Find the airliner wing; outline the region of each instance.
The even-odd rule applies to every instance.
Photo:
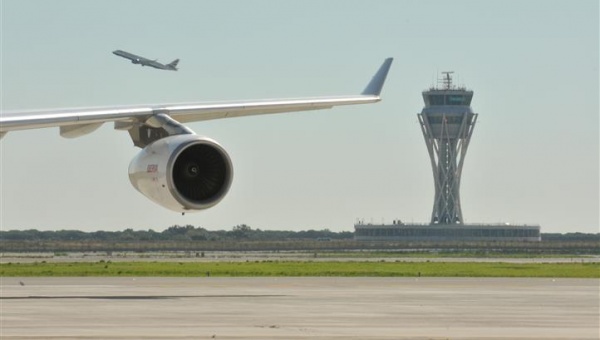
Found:
[[[147,125],[153,127],[153,117],[166,115],[181,123],[236,117],[287,112],[326,109],[336,106],[362,104],[377,102],[381,100],[380,93],[386,78],[392,62],[392,58],[387,58],[362,93],[357,95],[318,97],[287,99],[259,100],[226,102],[145,105],[96,108],[65,109],[21,112],[2,112],[0,116],[0,138],[10,131],[54,127],[59,127],[62,137],[77,137],[91,132],[106,122],[115,122],[115,129],[127,130],[140,125]]]

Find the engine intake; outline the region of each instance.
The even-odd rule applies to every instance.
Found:
[[[191,201],[200,203],[219,194],[226,182],[228,173],[227,166],[227,161],[222,153],[211,145],[203,144],[195,144],[188,147],[179,154],[174,164],[172,172],[172,176],[175,188],[182,196]]]
[[[230,188],[233,176],[232,164],[230,158],[224,149],[215,141],[209,138],[186,134],[167,137],[160,139],[144,148],[132,161],[129,168],[130,181],[137,190],[158,204],[174,211],[185,212],[192,210],[202,210],[213,206],[223,199]]]

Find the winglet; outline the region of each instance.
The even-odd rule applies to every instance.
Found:
[[[379,96],[383,87],[385,81],[393,60],[393,58],[387,58],[383,63],[379,69],[370,82],[361,94],[364,95],[372,95]]]

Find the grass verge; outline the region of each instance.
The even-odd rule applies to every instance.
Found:
[[[301,262],[289,261],[225,262],[109,262],[100,261],[92,263],[8,263],[0,265],[0,277],[48,277],[55,276],[60,277],[103,276],[192,277],[214,276],[221,277],[299,277],[304,276],[365,277],[528,277],[583,278],[600,278],[600,263],[530,263],[524,264],[500,263],[410,262]]]

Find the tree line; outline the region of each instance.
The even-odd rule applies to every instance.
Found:
[[[156,241],[272,241],[313,239],[314,240],[337,240],[352,239],[354,234],[348,231],[334,232],[328,229],[300,231],[283,231],[255,229],[243,224],[235,226],[230,230],[221,230],[211,231],[201,227],[195,227],[191,225],[180,226],[176,225],[170,227],[161,232],[151,230],[134,230],[130,228],[120,231],[101,231],[87,232],[79,230],[40,231],[35,229],[0,231],[0,241],[92,241],[115,242]]]
[[[350,231],[334,232],[328,229],[316,230],[293,231],[269,230],[254,229],[247,225],[242,224],[234,226],[231,230],[217,230],[213,231],[191,225],[174,225],[160,232],[152,230],[134,230],[130,228],[120,231],[99,231],[87,232],[79,230],[66,230],[44,231],[33,229],[0,231],[0,242],[11,241],[83,241],[106,242],[180,241],[279,241],[312,240],[326,241],[341,240],[352,240],[355,234]],[[600,242],[600,233],[593,234],[576,232],[563,234],[557,233],[542,233],[542,242],[575,242],[579,241],[592,242]]]
[[[447,251],[488,252],[546,254],[600,254],[600,234],[571,233],[565,234],[542,234],[542,242],[504,242],[442,241],[438,242],[424,241],[392,240],[384,242],[368,241],[357,241],[353,239],[354,233],[349,231],[335,232],[329,230],[285,231],[255,229],[243,224],[235,226],[230,230],[221,230],[211,231],[201,227],[174,225],[162,231],[125,229],[121,231],[101,231],[87,232],[76,230],[41,231],[37,229],[0,231],[0,252],[38,252],[137,251],[141,252],[152,251],[272,251],[319,251],[378,250]]]

